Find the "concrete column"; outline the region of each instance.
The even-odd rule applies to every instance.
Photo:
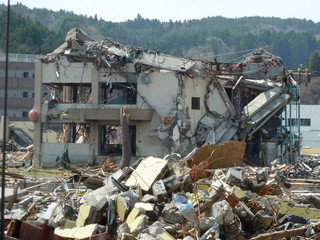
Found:
[[[42,63],[39,61],[35,63],[35,81],[34,94],[35,92],[34,99],[34,107],[39,114],[39,118],[38,119],[34,124],[34,135],[33,164],[36,168],[41,166],[41,153],[42,133],[42,103]]]
[[[97,121],[95,121],[90,123],[90,142],[91,146],[93,149],[92,153],[93,155],[92,157],[98,156],[99,150],[99,122]]]
[[[91,86],[92,90],[92,108],[94,108],[98,107],[99,103],[99,77],[100,79],[99,71],[95,69],[93,69],[92,72]]]

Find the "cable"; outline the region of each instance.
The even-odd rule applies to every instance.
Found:
[[[249,50],[244,50],[240,51],[232,52],[221,54],[217,54],[209,56],[202,57],[201,56],[202,60],[216,57],[221,56],[225,56],[234,54],[239,53],[247,52],[251,52],[257,49],[247,49]]]

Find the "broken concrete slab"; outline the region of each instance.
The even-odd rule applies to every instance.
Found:
[[[56,235],[67,238],[78,239],[89,238],[98,233],[101,227],[105,229],[106,228],[102,226],[98,227],[100,226],[97,224],[91,224],[84,226],[80,227],[70,228],[64,229],[56,228],[54,232]]]
[[[162,173],[168,162],[166,160],[154,157],[148,157],[144,159],[141,162],[133,172],[125,184],[128,186],[131,186],[140,185],[141,189],[145,191],[149,191],[153,184],[157,179],[161,173]]]
[[[130,233],[135,236],[142,232],[146,227],[148,223],[148,217],[145,215],[143,214],[135,218],[133,222],[129,225]]]
[[[76,226],[78,227],[82,227],[86,225],[91,224],[94,222],[96,214],[96,210],[93,206],[87,205],[81,205],[79,209],[78,217],[76,221]]]

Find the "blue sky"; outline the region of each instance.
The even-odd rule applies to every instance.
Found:
[[[199,19],[210,16],[222,16],[232,18],[236,18],[246,16],[259,16],[287,18],[297,18],[311,20],[315,22],[320,22],[320,0],[237,0],[230,0],[226,1],[216,0],[135,0],[72,0],[56,0],[52,1],[36,0],[21,0],[18,1],[30,8],[45,8],[57,11],[61,9],[84,15],[91,16],[97,14],[98,18],[102,18],[109,21],[117,22],[135,18],[139,13],[143,18],[158,19],[162,21],[193,19]],[[7,4],[8,0],[0,0],[1,3]],[[15,4],[18,2],[10,0],[11,5]]]

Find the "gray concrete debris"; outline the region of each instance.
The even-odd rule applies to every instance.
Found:
[[[269,173],[270,169],[268,168],[261,168],[263,169],[259,169],[256,173],[256,179],[258,183],[263,182],[267,183],[266,182],[268,181]]]
[[[22,204],[15,203],[12,211],[7,211],[5,215],[39,226],[47,223],[56,230],[56,234],[75,238],[75,231],[85,231],[86,236],[95,236],[101,233],[106,240],[110,237],[121,239],[226,239],[230,238],[239,239],[258,237],[263,233],[267,234],[276,231],[287,231],[296,227],[313,226],[307,219],[312,219],[316,223],[320,217],[320,211],[316,208],[310,208],[310,206],[318,207],[318,196],[310,196],[302,197],[286,189],[284,184],[276,179],[283,167],[275,162],[272,168],[260,168],[245,166],[220,169],[207,169],[206,174],[200,175],[196,181],[187,180],[191,173],[191,169],[180,164],[185,163],[183,159],[165,165],[168,169],[158,176],[159,180],[154,180],[153,184],[161,183],[163,199],[153,197],[154,186],[149,187],[147,191],[143,190],[137,185],[132,185],[126,192],[114,187],[112,182],[106,181],[103,187],[93,190],[80,183],[76,186],[63,181],[48,195],[43,191],[36,191],[29,196],[23,197],[27,200],[16,199]],[[130,178],[139,164],[136,164],[132,171],[128,172],[122,171],[117,180],[124,182]],[[314,236],[319,233],[315,226],[308,230],[308,235]],[[26,219],[32,211],[37,220],[32,222]],[[295,185],[293,179],[285,178],[291,185],[291,190]],[[106,229],[101,231],[100,224]],[[143,172],[138,175],[143,178]],[[190,186],[186,187],[185,180]],[[80,199],[79,195],[84,195]]]
[[[239,171],[232,168],[230,168],[227,173],[226,176],[225,181],[230,184],[237,184],[242,182],[243,180],[243,172],[241,170]]]
[[[222,201],[216,203],[211,206],[206,212],[206,216],[215,218],[215,222],[221,225],[230,225],[234,218],[234,214],[231,207],[227,201],[226,200],[222,200]]]

